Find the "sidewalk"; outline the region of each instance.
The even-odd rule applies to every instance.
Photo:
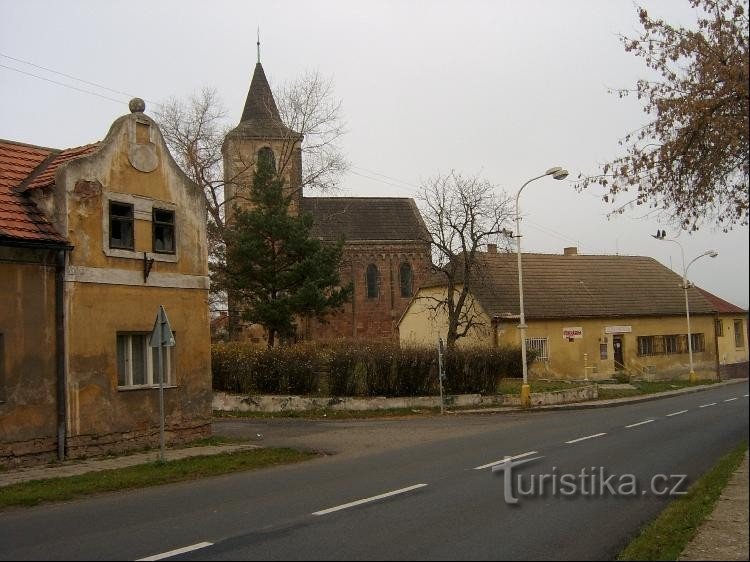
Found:
[[[51,466],[38,466],[0,472],[0,487],[7,486],[23,482],[78,475],[86,473],[122,468],[158,461],[159,455],[159,450],[152,450],[147,452],[109,458],[84,460],[72,460]],[[201,446],[165,450],[165,460],[169,461],[191,457],[244,451],[260,447],[259,445],[247,444],[229,444],[225,445]]]
[[[745,458],[733,475],[721,495],[712,513],[700,527],[695,537],[687,546],[679,558],[686,561],[709,560],[727,560],[732,561],[749,559],[749,548],[748,513],[750,509],[748,467],[748,454],[746,451]]]

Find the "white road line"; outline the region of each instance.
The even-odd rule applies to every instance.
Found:
[[[749,394],[745,394],[745,395],[742,396],[744,397],[746,397],[750,396]]]
[[[505,462],[505,459],[501,460],[495,461],[494,462],[479,466],[474,468],[474,470],[480,470],[492,467]],[[521,458],[527,457],[539,453],[536,451],[531,451],[524,453],[520,454],[510,457],[510,460],[515,460]]]
[[[687,410],[683,410],[674,412],[671,413],[666,415],[666,417],[670,417],[680,415],[685,413],[689,411]]]
[[[325,515],[334,512],[374,501],[392,496],[404,493],[427,486],[425,483],[415,485],[367,498],[344,504],[312,513],[312,515],[317,516]]]
[[[579,442],[585,440],[595,438],[606,435],[607,433],[602,432],[604,433],[599,433],[583,437],[568,441],[565,442],[565,444],[571,444]]]
[[[138,559],[136,562],[156,561],[175,556],[203,548],[214,545],[210,542],[201,542],[196,544],[173,550],[160,554],[154,555],[149,557]]]
[[[648,420],[643,421],[628,425],[625,426],[625,428],[631,428],[635,427],[654,422],[656,420],[652,419],[648,419]]]
[[[717,404],[716,402],[712,402],[714,403],[703,404],[705,405],[700,405],[699,408],[703,408],[713,406]]]
[[[735,397],[732,398],[726,399],[725,398],[724,402],[729,402],[737,400],[737,398]]]

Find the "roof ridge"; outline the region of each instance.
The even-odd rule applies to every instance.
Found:
[[[6,139],[0,138],[0,143],[5,143],[14,145],[18,146],[22,146],[44,150],[49,151],[61,150],[59,149],[53,148],[39,145]]]

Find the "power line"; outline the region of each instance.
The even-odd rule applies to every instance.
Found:
[[[84,89],[48,78],[41,76],[15,68],[0,64],[0,68],[4,68],[13,71],[52,83],[61,86],[80,92],[96,96],[116,103],[119,105],[123,105],[123,100],[119,100],[93,91]]]

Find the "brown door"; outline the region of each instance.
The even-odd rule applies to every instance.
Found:
[[[613,335],[613,339],[614,357],[615,368],[617,371],[624,370],[623,345],[623,339],[621,335]]]

